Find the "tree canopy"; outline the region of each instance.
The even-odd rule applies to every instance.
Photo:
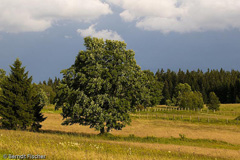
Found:
[[[208,109],[213,110],[219,110],[220,104],[219,98],[218,98],[214,92],[210,92],[209,97],[209,101],[207,105]]]
[[[142,84],[141,84],[143,73],[140,68],[136,63],[134,50],[126,50],[126,43],[119,41],[106,40],[105,43],[102,39],[87,37],[84,39],[86,50],[84,51],[80,51],[76,58],[75,63],[69,68],[62,71],[63,79],[59,85],[56,100],[56,109],[62,107],[62,115],[65,120],[63,124],[71,124],[78,123],[82,125],[87,125],[100,131],[101,133],[108,132],[112,129],[120,130],[125,126],[131,122],[129,113],[135,106],[141,102],[141,97],[144,97],[144,92],[141,92],[142,88]]]

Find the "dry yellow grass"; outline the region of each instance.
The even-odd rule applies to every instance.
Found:
[[[127,142],[122,142],[112,141],[97,139],[87,139],[83,137],[74,136],[61,134],[37,133],[22,131],[18,131],[0,130],[2,139],[6,143],[0,143],[0,148],[3,150],[10,150],[14,154],[37,154],[46,155],[48,159],[71,159],[75,160],[86,159],[115,159],[119,160],[126,159],[130,159],[134,160],[141,159],[164,159],[174,159],[202,159],[194,156],[201,155],[209,157],[219,157],[227,159],[240,159],[240,150],[216,149],[196,147],[175,145],[159,144],[149,143]],[[94,146],[101,146],[105,149],[99,149]],[[145,152],[145,154],[140,155],[142,151]],[[146,151],[152,151],[147,154]],[[158,151],[160,151],[160,155],[158,155]],[[129,149],[132,150],[132,152],[129,152]],[[206,157],[201,158],[206,159]]]
[[[179,137],[179,134],[184,134],[187,138],[198,139],[212,139],[219,140],[227,142],[234,144],[240,144],[240,127],[235,125],[227,125],[201,124],[197,124],[187,123],[179,121],[155,120],[136,119],[132,121],[131,126],[127,126],[120,131],[112,131],[112,134],[117,135],[121,135],[128,136],[129,134],[133,134],[137,136],[144,137],[148,136],[163,137]],[[47,114],[46,112],[45,116],[49,117],[41,124],[43,125],[42,129],[45,130],[62,131],[66,132],[87,133],[94,134],[98,134],[99,132],[89,128],[88,126],[83,126],[76,124],[69,126],[61,126],[62,121],[62,117],[58,114]]]

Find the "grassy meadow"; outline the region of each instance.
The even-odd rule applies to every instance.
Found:
[[[46,155],[46,159],[67,160],[87,159],[91,160],[100,159],[130,159],[175,160],[187,159],[192,160],[219,160],[223,159],[240,160],[240,122],[234,119],[240,115],[240,104],[222,104],[219,111],[209,111],[205,108],[197,111],[184,110],[163,106],[159,106],[136,112],[131,114],[132,120],[131,125],[124,128],[120,131],[113,130],[110,134],[102,135],[98,135],[99,131],[92,130],[87,126],[81,126],[77,124],[69,126],[62,126],[61,110],[55,111],[53,106],[47,106],[42,110],[47,119],[42,124],[41,132],[37,133],[25,131],[16,131],[0,129],[0,160],[6,154],[13,154],[17,155],[26,154],[33,154]]]

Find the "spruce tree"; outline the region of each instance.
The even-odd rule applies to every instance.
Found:
[[[4,79],[1,84],[2,91],[2,95],[0,95],[0,114],[1,120],[0,120],[3,128],[12,129],[20,129],[24,130],[29,128],[36,120],[34,116],[39,109],[38,106],[37,102],[39,99],[35,96],[33,91],[31,81],[32,83],[32,77],[28,77],[28,72],[25,72],[25,67],[21,67],[22,63],[19,59],[15,59],[17,60],[14,62],[13,66],[10,66],[11,70],[11,71],[10,75],[5,78]]]

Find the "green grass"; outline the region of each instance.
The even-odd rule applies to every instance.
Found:
[[[200,154],[179,152],[177,151],[165,150],[161,150],[154,147],[147,147],[144,145],[139,145],[138,143],[134,143],[134,141],[144,141],[149,143],[157,140],[153,138],[142,138],[131,136],[127,137],[103,136],[78,136],[73,134],[69,134],[39,133],[35,133],[23,131],[12,131],[0,130],[3,134],[0,145],[0,155],[7,154],[35,154],[46,155],[48,159],[177,159],[197,159],[209,160],[216,159],[225,159],[217,156],[209,156]],[[118,143],[122,140],[132,141],[130,143]],[[109,142],[110,137],[115,138],[113,142]]]
[[[240,144],[233,141],[228,141],[228,139],[219,140],[199,138],[197,137],[191,138],[184,136],[189,133],[180,134],[184,129],[177,132],[178,137],[163,137],[147,136],[145,133],[145,137],[135,136],[134,134],[118,135],[107,134],[103,135],[99,135],[87,133],[72,132],[68,129],[60,131],[58,127],[53,130],[42,130],[42,132],[38,133],[23,131],[12,131],[0,129],[0,160],[2,159],[3,154],[37,154],[46,155],[48,159],[81,159],[153,159],[170,160],[193,159],[197,160],[228,159],[240,159],[240,154],[238,154],[240,148]],[[132,120],[137,120],[145,125],[145,118],[149,121],[159,123],[169,122],[169,123],[181,123],[181,127],[185,129],[191,124],[188,123],[196,123],[199,127],[203,126],[210,127],[214,125],[220,125],[223,129],[224,125],[230,129],[234,128],[236,135],[240,124],[236,125],[237,120],[234,120],[240,112],[240,104],[222,104],[218,112],[209,111],[205,108],[201,111],[179,110],[172,110],[163,105],[160,112],[160,107],[154,107],[147,111],[136,112],[131,114]],[[53,104],[43,107],[42,113],[51,113],[47,115],[55,115],[54,117],[61,113],[61,109],[56,111]],[[54,118],[45,125],[50,125],[57,120]],[[176,129],[169,125],[169,128],[172,132]],[[159,124],[154,123],[153,126],[158,126]],[[55,122],[53,126],[57,126]],[[144,130],[143,132],[149,133]]]
[[[55,110],[55,106],[53,105],[48,105],[44,106],[44,108],[42,109],[42,113],[54,113],[58,114],[62,113],[62,109],[61,108],[57,110]]]
[[[187,122],[192,123],[202,123],[204,124],[209,123],[213,124],[230,125],[240,125],[240,121],[236,120],[236,116],[237,118],[239,114],[240,116],[240,104],[221,104],[220,109],[219,111],[215,111],[207,110],[206,106],[201,110],[196,110],[180,109],[176,107],[171,107],[165,106],[163,105],[154,107],[150,107],[141,111],[134,112],[131,116],[135,118],[148,119],[154,119],[171,120],[175,120]]]
[[[132,134],[128,136],[120,136],[109,134],[99,135],[82,133],[66,132],[57,131],[45,130],[46,131],[41,131],[41,133],[49,133],[59,135],[64,135],[76,137],[81,137],[94,140],[101,140],[118,141],[131,142],[148,143],[167,144],[173,144],[187,146],[192,146],[208,148],[218,148],[225,149],[238,150],[240,149],[240,145],[228,143],[223,141],[204,139],[192,139],[188,138],[184,135],[179,134],[179,138],[175,138],[173,137],[169,138],[159,137],[150,136],[144,137],[138,137]]]

